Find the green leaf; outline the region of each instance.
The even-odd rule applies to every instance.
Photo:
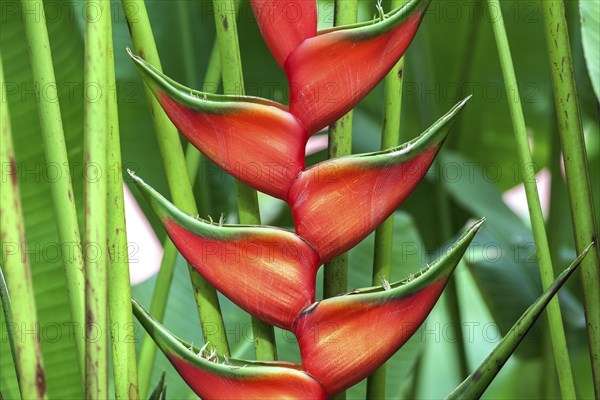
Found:
[[[166,373],[164,370],[155,388],[152,392],[149,397],[149,400],[166,400],[167,387],[166,378]]]
[[[582,43],[586,62],[589,74],[596,97],[600,102],[600,2],[592,0],[579,0],[581,19]]]
[[[468,252],[465,261],[474,277],[476,282],[491,313],[503,334],[509,330],[513,323],[537,297],[542,288],[535,253],[535,245],[530,228],[506,206],[497,187],[486,179],[482,170],[471,161],[450,150],[440,155],[443,167],[450,166],[457,171],[456,176],[461,178],[446,183],[446,187],[453,200],[475,216],[485,215],[489,222],[481,231],[475,243],[476,251]],[[582,307],[570,292],[563,290],[560,297],[564,312],[565,324],[569,333],[577,333],[584,329],[582,323],[584,319]],[[525,357],[535,357],[540,356],[541,332],[534,329],[528,339],[529,345],[518,350],[517,355]]]
[[[478,368],[457,387],[446,399],[465,399],[480,398],[485,391],[536,321],[542,313],[549,302],[579,265],[581,261],[585,256],[593,244],[592,242],[584,251],[567,269],[563,271],[555,281],[525,312],[516,322],[510,330],[498,344]]]

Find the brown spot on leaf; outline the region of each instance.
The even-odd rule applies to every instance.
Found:
[[[18,183],[17,180],[17,173],[16,164],[14,158],[12,154],[10,154],[9,157],[9,173],[11,177],[12,186],[16,188]]]
[[[36,385],[39,399],[40,398],[45,398],[46,391],[46,387],[44,371],[40,363],[38,363],[36,369]]]
[[[222,21],[224,30],[227,31],[228,29],[228,20],[226,16],[223,16]]]

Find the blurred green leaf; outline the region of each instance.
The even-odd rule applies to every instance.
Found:
[[[582,42],[589,75],[598,101],[600,101],[600,1],[580,0],[579,4],[581,15],[581,20]]]
[[[467,159],[456,153],[448,151],[441,154],[442,166],[451,166],[456,169],[456,179],[444,183],[451,197],[475,217],[485,216],[489,221],[482,229],[466,256],[465,260],[471,271],[495,320],[503,333],[507,332],[515,321],[536,299],[542,288],[538,269],[533,236],[529,227],[506,206],[498,189],[493,183],[486,179],[483,171]],[[562,290],[561,297],[566,327],[570,333],[579,333],[585,328],[582,305],[568,291]],[[539,330],[533,330],[528,339],[528,346],[523,346],[516,354],[527,357],[535,357],[539,355],[541,338]]]

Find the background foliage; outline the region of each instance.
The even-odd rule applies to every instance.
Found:
[[[516,214],[503,202],[503,192],[520,184],[515,145],[506,97],[516,95],[516,88],[505,90],[489,20],[495,17],[477,1],[433,1],[406,57],[402,135],[405,140],[413,137],[459,100],[471,93],[474,97],[454,129],[437,165],[395,215],[394,280],[420,269],[440,252],[439,214],[435,202],[436,185],[443,185],[451,201],[453,230],[458,231],[469,218],[487,217],[488,221],[457,273],[463,321],[462,327],[470,368],[475,367],[538,294],[541,288],[527,214]],[[48,181],[64,167],[45,164],[33,85],[18,1],[2,0],[0,42],[7,82],[6,97],[10,105],[17,161],[50,398],[81,398],[81,384],[68,323],[69,315],[61,256],[51,208]],[[559,161],[553,147],[558,143],[539,1],[503,1],[503,8],[537,171],[551,169]],[[77,204],[83,208],[82,96],[88,94],[83,85],[83,29],[84,1],[46,1],[47,18]],[[200,88],[215,34],[211,2],[205,0],[146,1],[165,74],[189,86]],[[442,398],[458,384],[453,327],[449,322],[442,300],[424,325],[388,366],[388,396],[398,399],[413,394],[425,398]],[[168,193],[140,77],[123,49],[131,44],[120,3],[113,3],[113,14],[119,108],[124,166],[142,173],[158,191]],[[600,210],[600,141],[598,125],[598,39],[598,1],[566,1],[596,211]],[[542,320],[485,395],[490,398],[539,398],[559,395],[548,376],[548,364],[552,365],[545,344]],[[263,43],[248,2],[242,2],[239,26],[241,51],[247,94],[287,101],[286,79]],[[561,297],[577,389],[582,398],[592,396],[579,283],[575,277]],[[200,344],[201,337],[184,260],[178,259],[165,324],[180,336]],[[548,223],[555,264],[562,268],[575,256],[566,190],[561,175],[555,174]],[[353,153],[378,150],[383,106],[383,87],[378,87],[355,108]],[[212,165],[205,165],[205,172],[198,175],[196,189],[210,192],[210,209],[200,210],[201,215],[226,215],[228,222],[235,222],[235,196],[232,179]],[[250,318],[225,298],[221,299],[234,355],[253,359]],[[350,287],[369,286],[374,238],[370,237],[350,252]],[[1,323],[0,393],[7,399],[19,397],[5,329]],[[191,398],[191,392],[160,354],[154,369],[154,383],[166,368],[169,398]],[[293,226],[289,211],[271,199],[260,197],[263,220],[282,227]],[[290,334],[276,331],[280,359],[299,360],[298,348]],[[133,287],[133,294],[142,304],[149,305],[154,279]],[[331,26],[333,19],[333,2],[320,0],[320,27]],[[374,1],[361,1],[360,18],[365,20],[375,13]],[[143,200],[139,200],[160,238],[165,234]],[[349,398],[364,398],[364,384],[359,384],[348,392]],[[309,164],[326,158],[322,153],[309,157]],[[121,337],[141,343],[141,328],[133,338]],[[113,326],[117,335],[126,331],[121,327]]]

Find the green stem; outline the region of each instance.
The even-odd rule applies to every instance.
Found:
[[[328,158],[335,158],[350,155],[352,148],[352,110],[332,124],[329,128],[329,139]],[[347,291],[348,279],[348,255],[346,253],[337,257],[324,265],[324,297],[326,298],[334,296]],[[350,24],[355,23],[357,19],[358,8],[358,4],[357,0],[336,0],[334,13],[335,17],[335,26]]]
[[[565,228],[563,218],[563,211],[568,206],[563,200],[563,195],[566,191],[563,180],[561,169],[561,155],[560,146],[556,124],[552,124],[552,133],[550,163],[549,167],[551,176],[550,206],[546,223],[546,227],[548,234],[548,243],[550,250],[553,264],[554,274],[560,274],[559,266],[560,260],[561,239]],[[544,325],[544,330],[542,338],[542,349],[543,365],[540,371],[540,393],[542,393],[544,398],[554,398],[558,397],[559,389],[558,381],[554,365],[552,361],[554,357],[549,330],[546,330],[547,322]]]
[[[549,288],[554,281],[554,275],[550,251],[536,182],[534,166],[528,140],[527,132],[513,63],[500,6],[499,0],[487,0],[490,11],[496,17],[492,19],[492,26],[496,40],[501,67],[508,96],[510,112],[517,145],[517,150],[529,211],[542,283],[544,289]],[[573,378],[566,341],[560,307],[557,299],[553,299],[548,306],[548,317],[555,361],[562,397],[566,399],[576,397]]]
[[[196,86],[197,82],[194,58],[195,53],[192,38],[192,26],[190,22],[191,14],[190,6],[191,2],[184,0],[179,0],[178,5],[180,25],[180,35],[182,43],[186,81],[190,87]],[[212,47],[203,83],[205,92],[212,93],[216,93],[221,80],[221,71],[220,56],[217,43],[215,42]],[[197,176],[204,167],[207,161],[206,157],[191,144],[188,144],[185,153],[186,164],[192,186],[193,187]],[[209,190],[209,181],[203,181],[204,187],[202,187],[198,194],[198,208],[201,215],[211,214],[211,202]],[[236,0],[236,4],[239,5],[239,0]]]
[[[8,293],[13,299],[11,315],[6,320],[6,324],[13,323],[6,331],[14,331],[13,341],[15,353],[13,358],[15,365],[22,399],[46,399],[46,393],[45,376],[39,339],[40,335],[27,251],[24,222],[21,205],[18,177],[14,155],[9,111],[7,102],[4,98],[0,103],[0,163],[10,166],[10,177],[0,180],[0,232],[2,251],[2,269],[7,281]],[[1,58],[0,56],[0,89],[5,93],[5,83]],[[4,305],[6,313],[11,311],[9,306]],[[36,334],[31,334],[32,329]]]
[[[600,314],[597,309],[600,302],[600,254],[592,195],[585,144],[580,114],[568,32],[563,1],[557,0],[540,1],[543,16],[552,80],[556,112],[564,159],[574,232],[577,252],[581,252],[590,241],[597,240],[581,266],[583,292],[594,387],[596,397],[600,397]]]
[[[167,237],[163,243],[164,254],[155,284],[154,291],[150,307],[150,312],[157,321],[163,322],[168,296],[178,252],[171,240]],[[141,397],[145,399],[150,387],[151,379],[157,347],[149,335],[145,335],[141,347],[138,366],[139,385]],[[221,70],[220,57],[217,44],[215,43],[211,52],[204,81],[206,92],[215,93],[221,81]],[[191,184],[193,188],[197,175],[203,166],[204,157],[193,145],[188,144],[185,155],[185,161]],[[211,209],[211,203],[208,188],[209,183],[207,180],[204,187],[199,196],[199,210],[204,213],[209,213]],[[186,71],[188,82],[193,83],[192,71]],[[182,35],[188,35],[188,32],[182,32]],[[181,1],[180,3],[188,4],[188,2]],[[188,64],[187,68],[192,68]],[[185,49],[186,52],[191,49]]]
[[[244,85],[237,29],[235,0],[213,0],[215,21],[219,51],[221,59],[223,87],[226,94],[244,95]],[[260,218],[257,194],[255,190],[236,180],[236,187],[239,219],[241,224],[260,225]],[[252,321],[256,359],[261,360],[275,360],[277,356],[273,327],[254,317]]]
[[[153,122],[163,161],[172,198],[175,205],[188,214],[196,215],[197,211],[181,145],[178,132],[148,88],[146,88],[146,94],[150,106]],[[229,354],[229,347],[216,290],[190,266],[189,270],[201,323],[203,328],[203,334],[205,343],[210,343],[219,354]],[[141,55],[158,69],[162,70],[161,65],[146,9],[143,0],[122,0],[123,6],[135,49],[136,53]],[[169,271],[168,282],[172,277],[172,271]],[[204,329],[211,325],[211,329]]]
[[[329,128],[328,158],[335,158],[350,155],[352,152],[352,110],[332,124]],[[332,297],[347,291],[348,283],[348,253],[345,253],[324,264],[324,287],[323,294],[324,298]],[[350,24],[357,22],[358,8],[358,0],[335,0],[334,17],[334,26]],[[336,399],[345,399],[347,395],[343,392],[333,397]]]
[[[398,62],[389,72],[384,81],[384,117],[382,130],[381,149],[383,150],[400,145],[400,123],[402,100],[404,58],[401,58]],[[372,282],[374,286],[381,285],[383,279],[391,281],[391,270],[393,239],[394,216],[392,215],[380,225],[375,234],[374,255]],[[384,399],[386,391],[386,365],[384,362],[367,380],[367,399]],[[391,5],[392,9],[401,5],[402,1],[394,0]]]
[[[24,14],[23,19],[26,30],[29,52],[34,80],[37,84],[36,88],[44,88],[44,95],[39,96],[39,114],[47,164],[69,166],[62,122],[59,102],[51,100],[58,98],[57,89],[43,5],[42,0],[22,0],[22,9],[36,9],[39,13],[31,15]],[[80,370],[83,375],[84,369],[84,338],[82,329],[85,323],[85,301],[84,297],[85,281],[83,270],[83,258],[81,248],[81,241],[69,168],[65,167],[61,174],[50,182],[52,200],[59,238],[62,249],[62,254],[70,254],[63,258],[72,320],[76,331],[74,335]]]
[[[108,149],[108,162],[109,170],[108,195],[107,199],[110,210],[108,217],[108,234],[109,256],[108,281],[109,285],[108,302],[111,325],[112,352],[115,393],[116,399],[139,399],[135,343],[127,338],[132,337],[134,332],[134,326],[131,305],[131,294],[124,203],[118,108],[116,88],[114,54],[112,40],[108,40],[108,84],[111,91],[108,103],[108,122],[109,126]],[[112,39],[112,23],[109,23],[108,31],[109,39]]]
[[[85,66],[85,85],[89,88],[94,87],[98,88],[98,97],[85,96],[84,123],[84,171],[88,171],[85,182],[84,257],[85,263],[85,315],[86,319],[85,348],[85,395],[87,399],[108,399],[108,340],[104,332],[108,332],[107,296],[108,292],[107,277],[107,189],[108,181],[107,177],[108,99],[109,88],[108,81],[108,32],[110,24],[110,3],[106,1],[88,0],[86,25]]]

